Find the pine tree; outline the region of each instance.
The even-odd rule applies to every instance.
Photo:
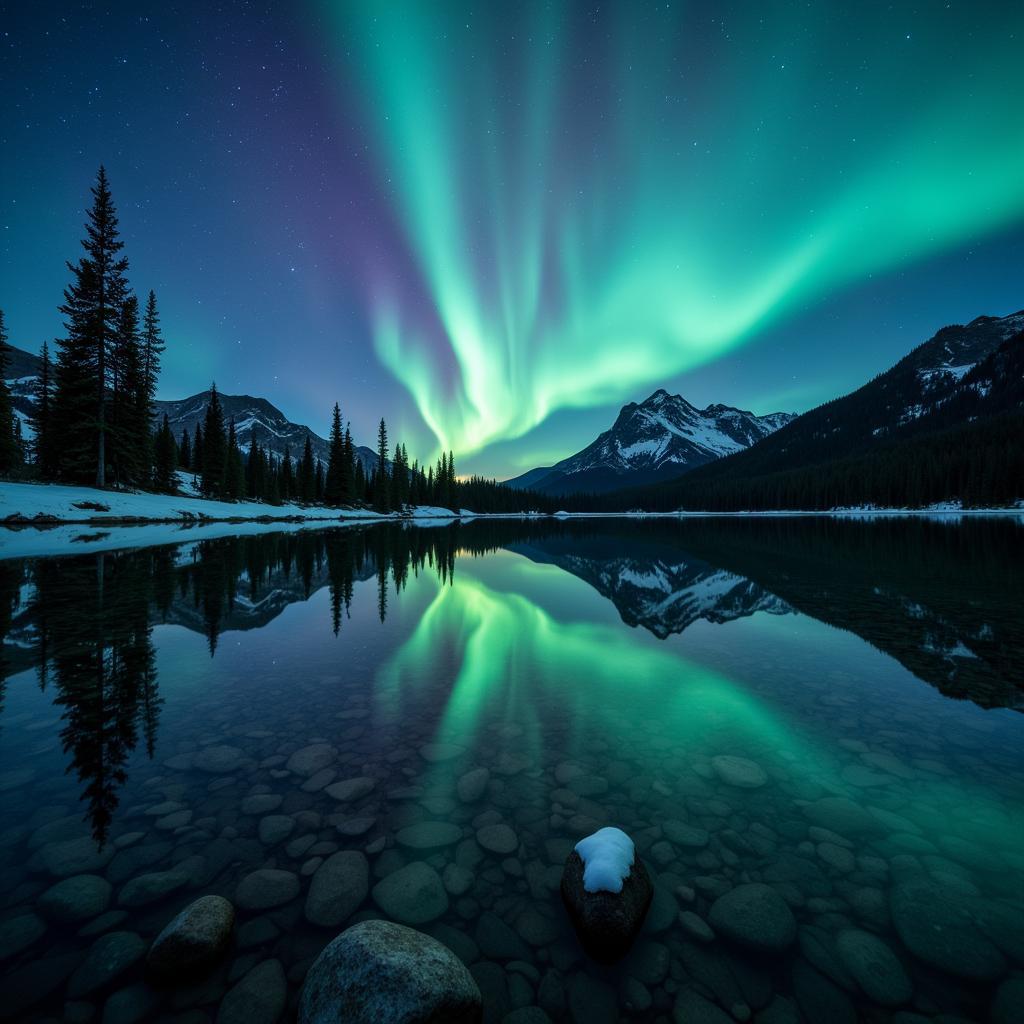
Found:
[[[199,476],[203,473],[204,463],[204,441],[201,422],[197,422],[195,429],[192,445],[192,469],[194,477]]]
[[[346,458],[345,440],[342,430],[339,405],[334,403],[329,441],[327,472],[324,487],[324,502],[330,506],[339,507],[345,499],[344,488],[344,465]]]
[[[161,366],[160,357],[165,348],[159,323],[155,292],[150,290],[147,301],[142,333],[142,368],[145,384],[145,391],[150,407],[156,400],[157,383]]]
[[[314,502],[316,495],[316,489],[315,468],[310,436],[307,433],[302,458],[299,466],[297,487],[299,499],[306,503]]]
[[[374,483],[374,497],[377,510],[381,512],[387,512],[389,508],[388,482],[389,478],[387,467],[388,453],[388,439],[385,421],[382,416],[379,424],[377,453],[378,457]]]
[[[224,457],[222,495],[226,500],[233,501],[239,500],[245,496],[245,474],[243,458],[238,445],[234,420],[232,417],[229,426]]]
[[[154,447],[154,464],[153,483],[154,489],[160,492],[173,493],[176,489],[176,470],[178,463],[178,455],[167,415],[165,414],[156,436]]]
[[[44,480],[53,480],[57,472],[57,459],[53,443],[52,411],[53,393],[52,367],[47,343],[44,341],[41,354],[41,366],[34,392],[34,408],[30,418],[35,434],[35,458],[36,468],[40,478]]]
[[[15,418],[9,390],[6,383],[8,357],[7,352],[7,337],[3,311],[0,309],[0,475],[7,476],[11,474],[20,466],[20,462],[15,430]]]
[[[183,428],[181,438],[178,447],[178,463],[180,468],[184,470],[192,470],[192,451],[189,434],[187,428]]]
[[[295,496],[295,486],[292,461],[290,450],[290,446],[286,444],[284,451],[280,475],[280,495],[282,500],[286,502],[292,500]]]
[[[314,493],[316,502],[323,503],[324,499],[325,481],[325,472],[323,464],[321,460],[317,459],[316,464]]]
[[[118,255],[124,245],[119,237],[117,217],[105,171],[101,165],[92,191],[93,201],[86,226],[87,237],[81,242],[86,254],[75,264],[67,264],[74,278],[66,290],[60,311],[65,317],[66,338],[60,339],[53,410],[55,447],[60,459],[60,475],[66,479],[106,486],[107,456],[107,392],[109,371],[108,360],[126,292],[127,260]]]
[[[207,406],[202,441],[202,490],[205,495],[216,497],[221,496],[224,490],[225,481],[224,476],[227,458],[227,440],[221,403],[214,382],[211,386],[210,400]],[[199,444],[197,427],[197,445]]]
[[[362,461],[358,459],[355,462],[355,467],[353,479],[353,491],[355,500],[363,502],[367,501],[367,484],[365,472]]]
[[[128,295],[123,304],[110,361],[111,373],[107,453],[115,484],[139,485],[148,482],[152,460],[150,411],[142,365],[139,328],[138,303],[134,295]]]
[[[346,504],[351,503],[355,498],[355,481],[354,448],[350,427],[347,423],[343,443],[343,453],[341,481],[342,502]]]

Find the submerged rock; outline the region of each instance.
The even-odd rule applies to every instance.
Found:
[[[342,851],[332,855],[318,867],[312,879],[305,906],[305,916],[310,923],[324,927],[337,927],[355,911],[367,896],[369,889],[369,865],[365,855],[357,851]]]
[[[752,883],[737,886],[717,899],[712,906],[708,918],[711,927],[719,934],[742,946],[764,952],[781,952],[794,943],[797,932],[795,919],[788,905],[774,888],[766,884]]]
[[[366,921],[351,927],[334,939],[321,953],[308,972],[299,1003],[298,1024],[334,1024],[342,1020],[354,1024],[422,1024],[446,1022],[468,1024],[481,1020],[482,998],[475,980],[460,960],[439,942],[408,927],[382,921]]]
[[[711,759],[712,767],[719,778],[728,785],[739,788],[757,788],[764,785],[767,781],[767,774],[761,766],[752,760],[733,755],[718,755]]]
[[[283,1013],[287,1000],[287,981],[281,962],[274,958],[255,965],[224,997],[217,1013],[216,1024],[275,1024]]]
[[[293,873],[278,869],[259,869],[245,876],[240,882],[236,890],[235,904],[244,910],[253,911],[269,909],[289,902],[299,894],[300,884],[298,877]]]
[[[999,977],[1005,969],[1005,959],[997,947],[977,926],[970,899],[951,888],[925,879],[912,879],[895,885],[890,897],[890,907],[894,926],[901,940],[917,958],[932,966],[958,977],[978,981],[990,981]]]
[[[109,905],[113,888],[106,879],[96,875],[85,874],[69,877],[55,884],[39,897],[38,905],[43,914],[52,920],[64,923],[76,923],[88,920],[104,912]]]
[[[875,1002],[885,1006],[898,1006],[908,1001],[913,993],[912,985],[903,966],[886,943],[873,934],[857,929],[848,929],[839,933],[836,942],[836,948],[845,966],[863,992]]]
[[[235,771],[244,762],[245,754],[238,748],[226,745],[213,745],[204,748],[192,757],[192,767],[211,774],[224,774]]]
[[[641,927],[653,897],[653,887],[645,867],[632,848],[632,841],[617,829],[602,829],[576,846],[570,853],[561,880],[562,897],[581,943],[590,956],[605,962],[617,960],[628,951]],[[585,881],[589,861],[592,869]],[[602,835],[610,841],[603,843]]]
[[[228,900],[216,895],[207,895],[196,900],[170,921],[153,942],[147,957],[147,969],[154,978],[165,982],[196,978],[203,975],[217,963],[226,951],[234,922],[234,908]]]
[[[449,902],[442,880],[434,868],[423,862],[413,862],[387,875],[373,889],[373,899],[387,915],[397,921],[408,924],[422,924],[440,917],[448,908]]]

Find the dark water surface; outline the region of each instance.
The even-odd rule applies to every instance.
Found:
[[[1016,519],[847,521],[786,518],[664,521],[480,522],[433,528],[387,525],[206,540],[193,530],[177,545],[0,563],[0,1018],[255,1023],[292,1018],[304,974],[322,947],[350,922],[385,915],[434,934],[469,965],[484,994],[488,1022],[527,1006],[579,1024],[620,1019],[691,1022],[1024,1021],[1024,529]],[[565,859],[577,839],[609,823],[629,832],[655,881],[655,901],[633,953],[610,969],[583,956],[557,890]],[[142,958],[151,940],[179,910],[205,892],[228,896],[239,913],[226,962],[204,983],[157,992],[145,984]],[[796,915],[797,940],[780,954],[751,953],[739,936],[713,935],[707,924],[713,903],[739,883],[770,884]],[[309,894],[318,867],[339,849],[365,853],[369,884],[352,883],[352,914],[325,928]]]

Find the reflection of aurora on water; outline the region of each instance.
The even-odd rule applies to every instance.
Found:
[[[674,793],[677,782],[692,770],[711,778],[710,758],[724,754],[754,759],[769,772],[769,785],[749,792],[743,802],[747,811],[762,807],[768,826],[775,801],[791,807],[835,795],[872,807],[887,823],[931,839],[1002,850],[1023,859],[1024,815],[975,778],[938,779],[890,760],[890,767],[863,773],[873,781],[866,790],[850,782],[848,753],[840,758],[835,739],[790,718],[783,702],[771,707],[764,696],[680,654],[675,644],[656,641],[602,622],[566,620],[566,611],[587,593],[583,583],[555,568],[501,555],[478,567],[479,560],[463,559],[448,586],[424,576],[420,582],[437,590],[410,637],[377,673],[375,699],[377,720],[398,723],[426,687],[438,691],[440,674],[450,671],[446,703],[433,742],[471,748],[479,764],[507,762],[528,771],[549,770],[566,761],[598,764],[604,759],[632,761],[639,775],[662,786],[661,813],[668,817],[683,815],[683,789]],[[445,763],[428,766],[421,781],[443,793],[454,788]],[[550,612],[540,605],[546,596],[558,610]]]

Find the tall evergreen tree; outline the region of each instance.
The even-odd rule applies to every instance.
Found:
[[[34,408],[31,416],[31,420],[35,435],[35,460],[37,471],[42,480],[53,480],[57,473],[58,460],[54,447],[52,415],[53,389],[53,376],[48,344],[44,341],[41,354],[41,366],[34,390]]]
[[[142,330],[142,367],[147,399],[151,406],[156,399],[157,383],[161,366],[160,357],[165,349],[162,336],[157,308],[155,292],[151,289],[148,295]]]
[[[341,481],[342,502],[347,504],[352,502],[355,498],[355,464],[354,447],[350,427],[347,423],[346,425],[343,442],[343,451]]]
[[[148,483],[152,458],[150,410],[143,370],[139,329],[138,304],[135,295],[128,295],[124,301],[110,361],[111,381],[107,446],[108,460],[116,484],[137,484]]]
[[[295,496],[295,486],[290,446],[286,443],[283,456],[280,474],[280,495],[282,500],[286,502],[292,500]]]
[[[202,431],[202,424],[197,422],[195,429],[192,445],[192,469],[194,477],[199,476],[203,473],[204,459],[204,439]]]
[[[190,439],[187,428],[183,428],[179,445],[178,446],[178,463],[180,468],[184,470],[192,470],[192,451]]]
[[[389,510],[389,501],[388,486],[389,476],[387,468],[388,452],[388,436],[385,421],[382,416],[379,424],[378,433],[378,445],[377,449],[378,461],[375,474],[374,487],[374,499],[378,511],[385,512]]]
[[[160,428],[156,435],[154,447],[154,461],[153,486],[158,492],[173,493],[176,489],[176,470],[178,463],[178,454],[168,418],[165,412]]]
[[[321,503],[324,501],[325,480],[325,472],[323,464],[321,460],[317,459],[316,461],[314,494],[316,502]]]
[[[362,461],[358,459],[355,462],[355,468],[353,480],[353,492],[355,500],[365,502],[367,499],[367,484],[365,472]]]
[[[315,467],[310,435],[307,434],[298,473],[298,495],[303,502],[310,503],[316,499],[316,484]]]
[[[214,382],[211,386],[210,400],[207,406],[202,441],[202,489],[204,494],[215,497],[221,496],[224,488],[224,474],[227,458],[227,443],[222,406]],[[198,426],[197,428],[197,446],[198,444]]]
[[[330,506],[339,507],[345,499],[344,488],[344,465],[346,458],[346,451],[339,406],[335,403],[333,410],[329,442],[327,471],[324,487],[324,502]]]
[[[105,170],[101,165],[92,193],[93,199],[82,244],[86,254],[75,264],[67,263],[74,279],[65,291],[60,311],[65,317],[66,337],[60,340],[53,411],[57,450],[60,458],[60,476],[83,483],[91,479],[98,487],[106,487],[107,457],[107,395],[109,372],[108,359],[116,334],[126,290],[127,260],[119,254],[123,246],[119,236],[118,221]]]
[[[7,337],[3,311],[0,309],[0,475],[9,475],[21,465],[15,431],[15,418],[9,390],[6,381],[8,359],[7,350]]]
[[[222,495],[226,500],[235,501],[245,497],[245,472],[242,454],[238,445],[234,418],[230,420],[226,444],[223,473]]]

